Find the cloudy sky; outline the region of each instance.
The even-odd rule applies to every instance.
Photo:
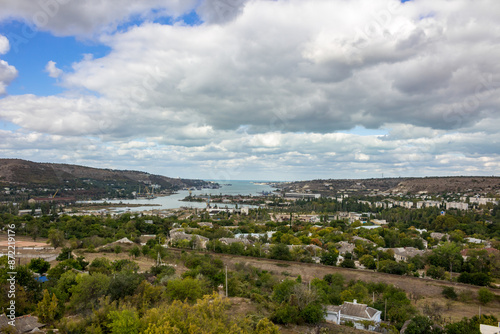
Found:
[[[43,162],[71,163],[98,167],[140,170],[175,177],[233,180],[242,179],[281,180],[451,175],[500,175],[500,2],[496,0],[248,0],[128,0],[114,1],[90,0],[1,0],[0,8],[0,156]]]

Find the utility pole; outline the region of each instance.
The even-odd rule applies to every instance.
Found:
[[[227,266],[226,264],[225,273],[226,289],[226,298],[228,298],[228,286],[227,271]]]

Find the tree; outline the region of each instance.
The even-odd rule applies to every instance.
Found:
[[[454,288],[452,287],[444,287],[442,291],[442,295],[446,298],[454,300],[456,300],[458,296],[456,293]]]
[[[271,316],[271,320],[276,323],[281,324],[297,323],[299,318],[299,311],[297,307],[293,306],[288,304],[289,303],[283,302],[274,311]]]
[[[364,265],[366,268],[371,269],[376,269],[377,266],[375,260],[373,256],[368,254],[364,254],[360,259],[360,263]]]
[[[464,318],[459,322],[458,322],[446,325],[446,334],[481,334],[479,327],[476,322],[471,319]]]
[[[131,309],[126,309],[119,311],[111,311],[108,316],[108,317],[111,322],[109,326],[112,334],[136,334],[140,333],[140,320],[137,312]]]
[[[130,255],[134,257],[135,258],[141,255],[141,249],[136,245],[134,245],[130,250]]]
[[[335,266],[337,261],[338,255],[338,251],[334,250],[335,251],[331,251],[325,252],[323,253],[320,259],[321,263],[325,265]]]
[[[56,249],[64,244],[65,239],[64,238],[64,233],[61,231],[51,228],[48,233],[48,239],[51,245]]]
[[[391,260],[383,260],[385,261],[380,261],[378,271],[392,274],[403,275],[407,273],[408,271],[408,266],[406,263],[402,262],[398,262]]]
[[[443,279],[445,276],[445,270],[444,268],[431,265],[428,270],[427,269],[426,275],[431,277],[435,279]]]
[[[56,260],[59,261],[63,261],[69,259],[73,259],[72,251],[71,248],[67,247],[63,247],[60,254],[57,256]]]
[[[70,288],[70,292],[72,295],[70,300],[70,304],[72,308],[78,311],[82,311],[91,309],[96,306],[97,306],[99,298],[105,295],[108,290],[110,282],[110,278],[102,273],[95,273],[91,275],[83,274],[79,274],[76,279],[78,283],[74,286]]]
[[[317,303],[311,303],[306,305],[305,308],[301,310],[300,314],[306,323],[313,324],[319,323],[320,322],[324,320],[326,314],[325,310],[321,304],[316,302]]]
[[[434,327],[433,321],[431,321],[428,317],[424,316],[415,316],[410,322],[406,330],[405,329],[405,334],[440,334],[444,332],[438,327]]]
[[[431,254],[428,255],[428,260],[431,265],[442,267],[452,271],[459,272],[463,263],[463,258],[460,253],[460,247],[458,244],[451,242],[446,242],[434,249]]]
[[[355,268],[355,264],[354,260],[347,258],[346,257],[340,265],[341,267],[346,268]]]
[[[234,317],[228,311],[230,302],[214,294],[213,295],[205,296],[195,304],[191,305],[185,302],[175,301],[171,304],[159,309],[150,309],[140,321],[146,325],[144,333],[149,334],[199,333],[210,334],[222,333],[233,334],[275,334],[279,333],[278,327],[274,325],[267,320],[262,319],[255,328],[245,319],[241,320]]]
[[[288,260],[288,261],[292,259],[289,248],[285,244],[281,243],[277,243],[279,244],[272,245],[271,248],[270,257],[271,259],[284,260]]]
[[[37,312],[39,317],[42,322],[48,323],[52,323],[55,319],[57,312],[58,304],[58,300],[55,294],[52,294],[52,298],[47,289],[45,289],[43,293],[43,300],[38,303]]]
[[[254,334],[279,334],[280,332],[278,327],[272,323],[269,319],[265,318],[262,318],[257,324]]]
[[[460,274],[458,278],[458,282],[463,283],[476,285],[481,286],[488,286],[491,282],[491,277],[484,273],[469,273],[465,272]]]
[[[108,275],[111,273],[112,269],[112,265],[110,261],[108,259],[104,258],[95,258],[89,266],[89,272],[90,274],[99,273],[103,274]]]
[[[480,288],[478,292],[478,299],[481,303],[485,305],[493,300],[495,296],[488,288],[484,287],[482,288]]]
[[[114,275],[110,281],[109,288],[108,292],[112,300],[118,300],[126,296],[133,295],[140,283],[144,280],[144,276],[143,276],[132,271],[123,271]]]
[[[274,286],[272,296],[271,295],[272,300],[278,303],[287,302],[288,302],[289,299],[293,292],[294,287],[298,284],[296,281],[285,279],[284,281]]]
[[[50,267],[50,263],[47,261],[43,259],[39,258],[34,258],[36,259],[32,259],[29,264],[28,267],[30,269],[34,272],[40,274],[46,273],[49,269]]]
[[[168,281],[166,292],[167,297],[172,300],[179,300],[183,301],[194,302],[198,299],[202,297],[203,293],[203,287],[201,281],[188,277],[184,279],[176,279]]]

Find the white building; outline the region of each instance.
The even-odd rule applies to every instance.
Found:
[[[327,313],[326,320],[333,322],[337,324],[342,324],[346,322],[350,322],[354,323],[355,328],[360,329],[366,329],[362,322],[367,321],[372,321],[374,324],[369,326],[368,330],[375,330],[381,322],[381,314],[382,312],[375,309],[364,304],[358,304],[356,300],[352,302],[344,302],[344,304],[338,306],[330,305],[326,307]]]
[[[480,333],[483,334],[500,334],[500,322],[498,326],[492,326],[488,325],[480,324]]]
[[[456,202],[446,202],[446,208],[447,210],[452,209],[464,210],[468,210],[468,203]]]

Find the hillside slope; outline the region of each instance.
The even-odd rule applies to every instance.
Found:
[[[75,195],[79,193],[87,195],[91,194],[102,195],[106,193],[111,194],[113,190],[121,192],[125,195],[151,184],[159,185],[161,190],[165,192],[178,190],[187,187],[207,187],[212,185],[208,182],[201,180],[183,179],[173,178],[136,171],[103,169],[75,165],[44,163],[39,163],[18,159],[0,159],[0,186],[16,189],[22,187],[39,193],[42,189],[58,190],[58,194]]]
[[[490,177],[478,176],[474,177],[464,176],[462,177],[435,177],[413,178],[385,178],[363,179],[345,179],[337,180],[333,179],[304,181],[285,183],[277,183],[276,186],[287,192],[293,191],[298,192],[312,192],[321,193],[324,195],[333,195],[341,193],[374,194],[388,193],[396,194],[400,193],[405,194],[413,194],[422,193],[433,194],[456,193],[483,193],[500,194],[500,177]]]

